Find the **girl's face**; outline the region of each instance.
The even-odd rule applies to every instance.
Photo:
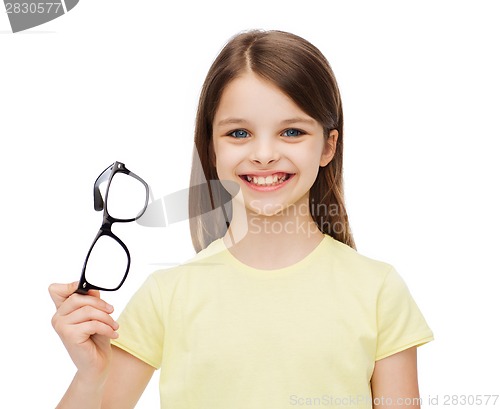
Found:
[[[320,166],[326,166],[333,157],[336,139],[338,134],[336,130],[332,131],[329,138],[325,140],[322,127],[317,121],[306,114],[285,94],[273,84],[250,72],[231,81],[224,91],[213,121],[213,140],[217,174],[221,181],[228,180],[239,184],[247,210],[258,214],[270,216],[283,210],[292,204],[300,206],[300,214],[309,214],[308,205],[308,193],[316,178]]]

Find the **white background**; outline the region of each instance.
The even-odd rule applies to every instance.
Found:
[[[394,264],[407,283],[437,339],[419,350],[420,387],[424,406],[445,408],[446,395],[500,394],[498,231],[500,227],[498,183],[500,64],[498,60],[499,27],[496,1],[274,1],[224,2],[83,0],[65,16],[25,32],[11,34],[6,14],[0,14],[0,107],[1,243],[0,252],[1,364],[0,407],[42,408],[55,406],[72,378],[74,368],[50,323],[54,308],[47,291],[49,283],[77,281],[86,252],[100,224],[101,215],[92,210],[92,185],[99,172],[118,159],[150,183],[156,198],[188,186],[194,119],[199,91],[208,68],[222,46],[234,34],[248,28],[281,29],[301,35],[320,48],[331,62],[342,92],[345,114],[345,172],[347,205],[359,253]],[[181,263],[193,254],[187,221],[159,229],[146,228],[135,224],[113,228],[132,251],[133,268],[123,290],[104,296],[119,311],[148,274],[159,267]],[[137,407],[158,407],[157,374]],[[428,396],[438,397],[439,405],[429,405]]]

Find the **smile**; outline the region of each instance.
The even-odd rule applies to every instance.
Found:
[[[268,176],[244,175],[240,175],[240,178],[248,185],[255,189],[260,190],[273,190],[282,186],[295,175],[293,174],[279,172]]]

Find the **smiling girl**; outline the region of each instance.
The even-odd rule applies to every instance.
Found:
[[[120,330],[109,314],[112,310],[94,291],[93,296],[72,295],[76,285],[53,285],[49,288],[57,310],[52,322],[79,370],[60,404],[59,408],[133,408],[156,368],[161,368],[160,389],[162,407],[178,409],[195,408],[284,408],[309,404],[359,408],[382,407],[419,407],[416,348],[434,338],[403,281],[391,265],[365,257],[356,252],[344,204],[342,176],[343,120],[341,99],[333,72],[320,50],[294,34],[276,31],[253,31],[240,34],[231,39],[211,66],[203,87],[198,108],[191,186],[199,186],[208,180],[207,189],[193,189],[190,199],[191,233],[197,255],[186,264],[152,274],[131,300],[119,318]]]

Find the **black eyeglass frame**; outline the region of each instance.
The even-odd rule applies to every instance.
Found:
[[[125,164],[117,161],[104,170],[95,181],[93,190],[94,202],[94,211],[103,211],[103,222],[87,254],[83,267],[82,272],[76,293],[83,294],[87,294],[89,290],[116,291],[123,285],[128,275],[130,267],[131,261],[130,253],[127,247],[120,238],[119,238],[110,230],[114,222],[131,222],[137,220],[145,213],[149,200],[149,187],[143,179],[126,168]],[[114,288],[106,288],[100,287],[88,282],[86,278],[85,273],[88,261],[94,247],[101,236],[107,236],[115,240],[123,249],[127,256],[127,267],[121,282]],[[113,177],[118,173],[123,173],[136,179],[143,184],[146,190],[146,200],[143,208],[136,217],[127,219],[115,218],[109,215],[107,207],[107,202],[109,190]],[[104,199],[103,198],[99,188],[100,185],[109,180]]]

